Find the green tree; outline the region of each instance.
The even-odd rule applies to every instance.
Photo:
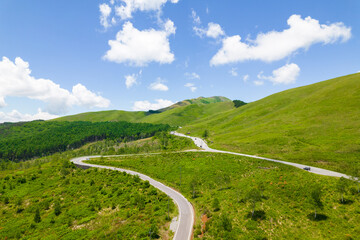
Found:
[[[38,207],[35,212],[34,221],[36,223],[37,223],[41,222],[40,211]]]
[[[252,206],[252,218],[254,215],[256,205],[256,203],[261,201],[262,199],[260,192],[257,188],[253,188],[248,192],[247,196],[247,200],[251,202]]]
[[[195,178],[194,177],[190,183],[190,188],[192,192],[192,198],[196,198],[197,196],[197,188],[199,183],[197,179]]]
[[[240,107],[241,106],[246,105],[246,103],[240,100],[233,100],[234,106],[236,108]]]
[[[341,200],[342,204],[344,202],[344,198],[343,196],[346,192],[349,185],[348,180],[343,177],[341,177],[338,181],[336,186],[337,190],[341,195]]]
[[[351,179],[355,182],[357,183],[358,194],[359,192],[360,194],[360,168],[359,166],[355,166],[353,170],[352,177]]]
[[[222,229],[229,232],[232,231],[232,225],[231,220],[227,215],[223,214],[221,216],[221,225]]]
[[[209,131],[206,129],[205,129],[202,135],[203,138],[208,138],[209,136]]]
[[[312,189],[311,193],[311,197],[310,200],[315,210],[315,220],[317,216],[317,209],[321,209],[323,208],[323,204],[321,199],[322,197],[322,190],[321,186],[317,185]]]
[[[54,204],[54,212],[56,216],[60,215],[61,213],[61,206],[59,201],[57,199]]]
[[[219,198],[215,198],[213,201],[212,205],[213,209],[214,212],[215,210],[215,212],[220,210],[220,203],[218,199]]]

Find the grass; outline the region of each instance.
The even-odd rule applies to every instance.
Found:
[[[134,141],[126,142],[119,142],[115,140],[106,140],[90,143],[78,149],[74,150],[77,156],[94,155],[101,155],[132,154],[158,152],[180,151],[181,150],[197,149],[196,145],[195,145],[191,139],[176,136],[164,133],[157,133],[154,137],[142,139]]]
[[[137,177],[115,171],[92,169],[84,170],[74,167],[68,160],[70,156],[65,153],[53,155],[46,160],[30,161],[11,165],[13,170],[0,171],[0,239],[148,239],[150,228],[154,232],[152,239],[158,238],[169,239],[172,235],[168,228],[170,219],[166,218],[169,198],[164,194]],[[170,200],[170,217],[175,216],[177,210],[174,204]],[[35,217],[38,210],[40,218]]]
[[[298,88],[287,90],[267,97],[238,108],[226,111],[196,121],[178,130],[184,133],[189,132],[193,135],[201,137],[206,128],[210,135],[208,138],[209,146],[218,149],[251,154],[306,164],[345,173],[352,174],[353,166],[360,166],[360,93],[360,73],[350,75],[329,80]]]
[[[340,194],[336,189],[338,179],[314,174],[285,165],[237,156],[215,153],[187,152],[189,153],[169,153],[160,155],[134,156],[128,156],[104,159],[94,159],[89,161],[96,164],[115,166],[134,170],[148,175],[182,192],[194,205],[196,213],[196,220],[194,232],[194,238],[201,236],[207,239],[359,239],[360,233],[360,196],[353,182],[344,195],[347,202],[343,204],[340,201]],[[323,194],[322,201],[324,206],[322,210],[317,209],[318,217],[314,219],[314,206],[309,202],[312,189],[318,185],[322,188]],[[262,193],[261,201],[255,207],[254,217],[251,216],[252,204],[247,200],[248,192],[253,189],[259,189]],[[219,200],[217,205],[215,199]]]
[[[233,103],[228,99],[224,97],[211,97],[209,98],[201,98],[185,100],[177,103],[167,108],[160,110],[160,113],[151,114],[148,112],[131,112],[116,110],[84,113],[76,115],[62,117],[54,120],[57,121],[91,121],[95,122],[102,121],[121,121],[136,122],[159,123],[165,123],[174,126],[181,126],[201,118],[220,112],[234,108]]]

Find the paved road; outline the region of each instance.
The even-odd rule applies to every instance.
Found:
[[[268,158],[260,157],[255,155],[251,155],[232,152],[213,149],[207,146],[207,145],[202,139],[197,137],[193,137],[179,133],[178,133],[174,131],[170,133],[177,136],[186,137],[192,139],[197,146],[204,149],[205,151],[209,152],[213,152],[224,153],[242,156],[253,158],[260,159],[268,161],[276,162],[284,164],[293,166],[298,168],[303,169],[306,167],[310,167],[309,173],[310,172],[311,172],[316,174],[329,176],[338,177],[351,178],[350,176],[340,173],[320,168],[310,166],[296,163],[289,162],[278,160]]]
[[[81,157],[75,158],[71,160],[74,164],[85,167],[94,167],[115,170],[128,173],[132,175],[137,175],[144,181],[148,180],[150,184],[166,194],[177,204],[179,211],[179,221],[177,229],[174,235],[174,240],[190,240],[192,236],[192,233],[194,221],[194,211],[192,206],[188,200],[182,195],[178,192],[167,186],[145,175],[134,171],[113,167],[85,163],[82,161],[92,158],[101,157],[99,156],[85,156]]]

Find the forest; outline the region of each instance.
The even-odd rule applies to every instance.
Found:
[[[14,123],[8,123],[0,124],[0,158],[4,161],[13,161],[17,162],[23,160],[49,155],[55,153],[78,148],[87,143],[106,139],[115,140],[119,142],[126,142],[153,136],[158,132],[169,131],[171,126],[162,124],[137,123],[121,122],[88,122],[84,121],[72,122],[32,121],[32,122]]]

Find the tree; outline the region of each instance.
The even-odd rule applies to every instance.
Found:
[[[359,166],[355,166],[353,170],[352,176],[351,179],[357,183],[357,185],[358,193],[360,193],[360,168]]]
[[[59,203],[58,199],[56,202],[55,200],[54,208],[54,212],[56,216],[60,215],[61,211],[60,201]]]
[[[203,138],[205,138],[209,137],[209,131],[206,129],[205,129],[202,135]]]
[[[246,103],[240,100],[233,100],[234,106],[236,108],[240,107],[241,106],[246,105]]]
[[[37,208],[35,212],[34,221],[35,223],[39,223],[41,220],[39,208]]]
[[[223,214],[221,216],[221,225],[223,230],[230,232],[232,229],[232,224],[230,219],[227,215]]]
[[[190,181],[190,186],[192,193],[192,198],[196,198],[197,194],[196,196],[197,190],[198,182],[196,178],[193,178],[191,182]]]
[[[322,195],[322,190],[321,186],[317,185],[316,185],[311,192],[311,196],[310,201],[311,199],[311,204],[314,206],[315,210],[315,220],[317,216],[317,210],[318,208],[322,209],[323,208],[323,204],[321,199]]]
[[[338,181],[336,186],[337,190],[341,195],[341,200],[342,204],[344,202],[344,198],[343,197],[344,193],[346,193],[348,186],[349,185],[347,180],[343,177],[341,177]]]
[[[256,205],[256,203],[262,200],[261,194],[260,193],[258,189],[257,188],[253,188],[248,192],[247,196],[248,202],[249,200],[252,204],[252,218],[254,215]]]
[[[212,205],[213,209],[215,212],[220,210],[220,203],[218,199],[216,197],[213,201]]]

